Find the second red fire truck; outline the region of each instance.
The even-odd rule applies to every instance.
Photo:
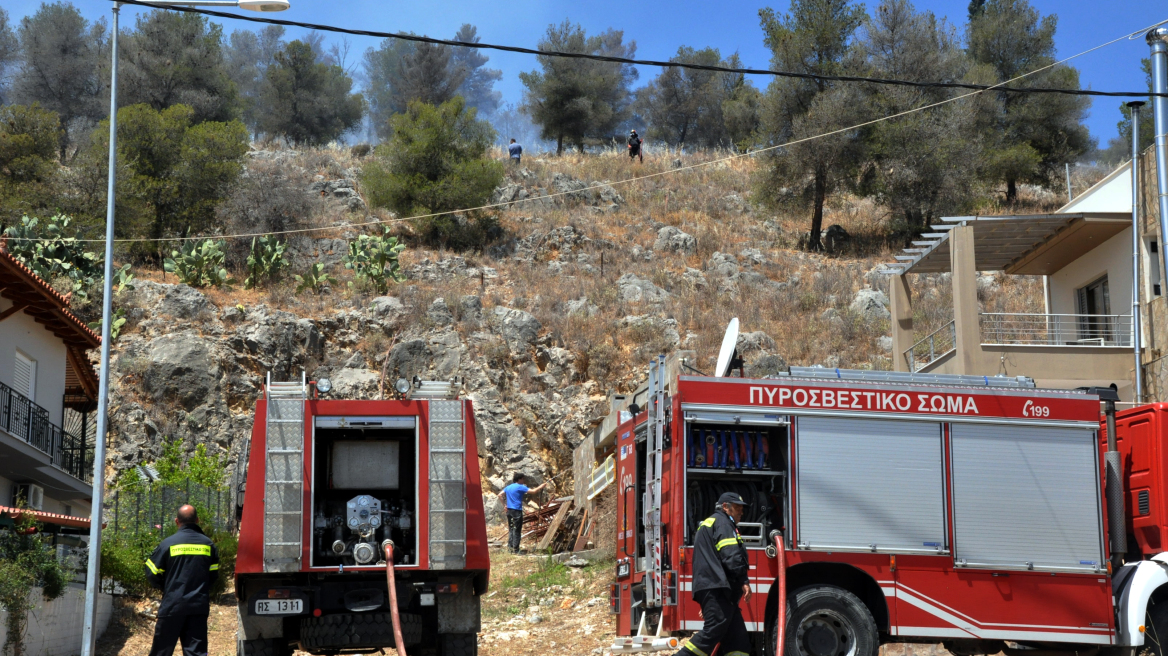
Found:
[[[1024,378],[923,375],[803,368],[766,380],[669,374],[662,358],[652,364],[646,399],[617,430],[617,570],[611,600],[618,626],[615,652],[676,648],[678,635],[700,629],[703,622],[691,592],[692,543],[698,522],[710,515],[721,492],[736,491],[750,503],[739,527],[749,552],[751,596],[740,605],[760,655],[776,652],[780,609],[785,620],[783,651],[789,656],[874,656],[880,644],[899,642],[942,643],[957,656],[1006,652],[1008,656],[1159,651],[1160,638],[1168,633],[1168,509],[1163,491],[1168,463],[1168,405],[1149,406],[1110,415],[1120,438],[1108,454],[1100,401],[1115,400],[1112,389],[1043,390]]]

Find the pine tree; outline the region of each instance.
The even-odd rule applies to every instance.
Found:
[[[541,137],[557,142],[557,154],[562,154],[565,141],[583,151],[585,140],[611,138],[619,125],[629,114],[631,96],[630,86],[638,74],[632,65],[539,55],[537,59],[542,70],[519,74],[525,88],[523,108],[541,128]],[[636,42],[623,43],[623,32],[611,29],[589,37],[581,27],[565,21],[559,25],[550,25],[538,49],[594,54],[630,58],[635,56]]]
[[[88,22],[72,4],[59,2],[51,4],[42,4],[36,13],[22,19],[18,32],[21,58],[23,63],[14,80],[13,96],[18,103],[29,105],[35,103],[58,114],[63,132],[58,146],[60,157],[63,161],[76,140],[74,135],[89,128],[107,112],[101,101],[106,86],[101,77],[101,64],[104,59],[106,33],[104,21]]]
[[[267,134],[278,135],[297,145],[311,145],[327,143],[359,125],[365,110],[365,101],[361,94],[352,93],[352,79],[338,66],[321,62],[311,46],[301,41],[293,41],[275,56],[275,62],[266,68],[260,97],[263,110],[258,122],[259,129]]]
[[[851,179],[860,162],[862,145],[858,130],[809,141],[800,141],[855,124],[861,115],[863,99],[857,85],[837,84],[821,79],[779,77],[769,85],[763,105],[761,129],[769,145],[793,144],[776,150],[768,151],[764,166],[756,178],[756,196],[765,204],[810,208],[812,213],[809,237],[806,245],[809,250],[821,250],[823,207],[828,194]],[[822,75],[839,75],[857,64],[849,59],[849,42],[864,19],[863,8],[846,0],[793,0],[790,15],[779,15],[767,7],[759,11],[766,44],[772,52],[772,67],[779,70]]]

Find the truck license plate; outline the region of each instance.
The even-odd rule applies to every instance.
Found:
[[[255,613],[260,614],[281,615],[300,614],[304,612],[303,607],[303,600],[299,599],[282,599],[280,600],[257,600],[255,603]]]

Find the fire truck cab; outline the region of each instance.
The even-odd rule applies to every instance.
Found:
[[[1112,577],[1104,484],[1100,396],[1093,390],[1038,390],[1031,379],[875,372],[792,367],[787,374],[760,380],[682,375],[660,358],[651,365],[644,405],[630,407],[615,432],[618,496],[616,573],[611,600],[618,628],[615,653],[676,648],[680,634],[701,629],[703,622],[691,593],[693,535],[722,492],[737,491],[750,503],[738,528],[749,552],[751,596],[740,607],[759,654],[775,653],[779,607],[787,618],[783,647],[788,656],[874,656],[879,645],[892,642],[942,643],[955,655],[1103,650],[1133,654],[1153,625],[1146,610],[1168,594],[1168,557],[1156,555],[1167,538],[1160,482],[1139,483],[1138,474],[1162,476],[1168,455],[1159,441],[1168,406],[1119,414],[1120,450],[1127,449],[1132,488],[1128,507],[1140,511],[1129,526],[1140,551]],[[1168,603],[1162,629],[1168,636]],[[780,583],[788,593],[780,605]]]
[[[235,576],[239,616],[238,649],[239,656],[290,656],[296,648],[313,654],[368,653],[396,646],[393,624],[399,620],[405,648],[440,656],[475,656],[480,625],[480,596],[488,587],[489,561],[471,401],[457,398],[455,386],[447,383],[398,381],[398,398],[387,400],[334,400],[320,395],[328,391],[326,381],[269,382],[257,406],[251,440]],[[387,566],[393,567],[395,586],[389,590]]]

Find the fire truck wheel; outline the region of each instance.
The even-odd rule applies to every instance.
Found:
[[[1168,603],[1154,603],[1149,605],[1146,614],[1145,650],[1150,652],[1151,656],[1168,656],[1163,646],[1163,641],[1168,638]]]
[[[300,638],[302,649],[308,651],[342,647],[359,648],[382,648],[394,646],[394,637],[390,612],[380,613],[338,614],[307,618],[301,621]],[[422,622],[421,615],[402,613],[400,617],[403,639],[407,647],[418,644],[422,637]]]
[[[877,627],[871,612],[855,595],[839,587],[823,585],[801,588],[791,595],[788,602],[785,651],[786,656],[876,656],[879,645]],[[777,627],[777,622],[771,631],[771,645],[775,642]]]
[[[477,656],[477,634],[470,633],[468,634],[444,634],[440,636],[439,651],[439,656]]]

